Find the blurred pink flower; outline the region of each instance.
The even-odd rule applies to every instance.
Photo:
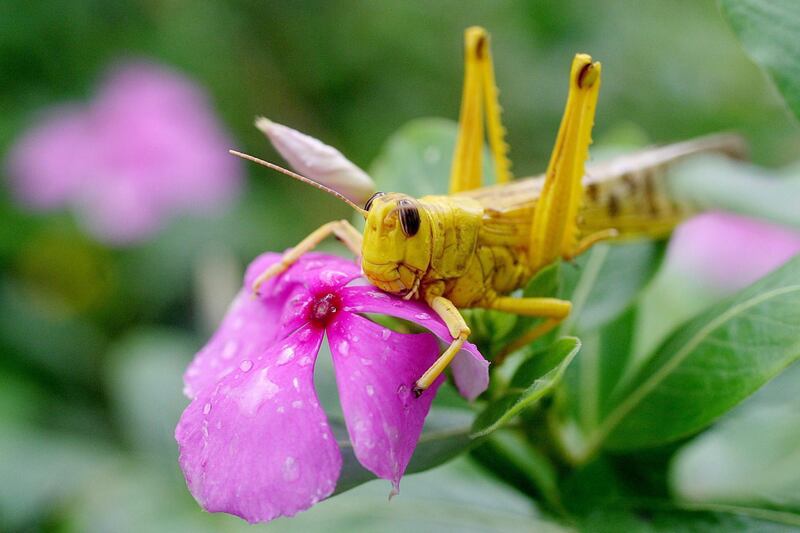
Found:
[[[68,206],[74,210],[87,230],[99,239],[111,243],[122,244],[146,238],[156,232],[171,216],[186,212],[203,213],[225,204],[235,196],[243,182],[240,163],[226,152],[232,143],[213,112],[206,94],[195,84],[176,72],[148,62],[131,62],[114,67],[100,86],[94,99],[89,105],[69,104],[52,109],[13,146],[6,161],[11,188],[18,200],[35,210],[48,210]]]
[[[679,227],[675,232],[669,246],[669,260],[674,267],[704,285],[728,292],[745,287],[781,265],[800,251],[800,233],[771,223],[726,213],[707,213],[694,218]]]
[[[175,434],[180,450],[180,464],[191,492],[205,510],[234,514],[254,523],[292,515],[333,494],[342,465],[340,450],[314,389],[314,364],[324,336],[328,337],[344,419],[357,460],[377,476],[392,481],[395,491],[414,451],[432,401],[443,376],[418,398],[411,393],[415,381],[439,355],[439,341],[451,341],[447,327],[424,303],[399,299],[367,285],[352,285],[362,274],[354,262],[316,253],[306,254],[280,277],[271,279],[256,298],[249,289],[258,275],[281,258],[280,254],[268,253],[257,258],[248,268],[243,289],[237,296],[217,332],[191,363],[184,377],[186,394],[193,400],[180,418]],[[488,363],[471,343],[467,343],[452,364],[453,377],[461,393],[472,400],[488,386]],[[390,315],[416,323],[432,333],[405,334],[392,331],[361,315],[371,313]]]

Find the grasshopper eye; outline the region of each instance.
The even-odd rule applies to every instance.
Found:
[[[419,230],[421,221],[418,208],[411,201],[403,199],[398,202],[398,215],[403,233],[408,237],[413,237]]]
[[[365,206],[365,211],[369,211],[373,203],[374,199],[385,194],[386,193],[380,191],[375,193],[366,201]]]

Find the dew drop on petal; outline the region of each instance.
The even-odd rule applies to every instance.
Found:
[[[371,366],[373,363],[374,362],[370,359],[366,358],[360,358],[361,365],[362,364],[366,366]]]
[[[375,391],[373,386],[368,384],[365,388],[367,395],[371,397],[372,396],[374,395]]]
[[[235,356],[238,349],[238,345],[236,341],[232,340],[228,340],[223,347],[222,354],[221,354],[224,359],[230,359]]]
[[[383,340],[388,340],[391,335],[391,330],[387,329],[383,329],[382,334],[382,336],[381,334]]]
[[[293,388],[294,386],[295,390],[299,390],[299,381],[297,377],[294,377],[292,380]]]
[[[281,351],[278,358],[276,362],[279,365],[283,365],[287,363],[293,359],[295,355],[294,347],[288,346]]]
[[[346,357],[349,353],[349,343],[345,340],[341,340],[338,345],[338,349],[341,355]]]
[[[418,313],[420,314],[416,314],[415,317],[416,318],[420,320],[428,320],[431,318],[429,314],[425,313]]]
[[[301,367],[304,367],[309,365],[312,363],[312,359],[307,356],[305,356],[299,360],[298,363]]]
[[[206,403],[203,408],[203,413],[204,415],[208,415],[210,412],[212,408],[212,407],[211,403]]]
[[[285,460],[282,467],[282,472],[284,480],[288,482],[294,481],[299,478],[299,467],[294,457],[288,456]]]
[[[241,362],[240,366],[240,370],[243,372],[248,372],[252,369],[253,365],[252,361],[249,360],[245,360]]]
[[[303,407],[303,402],[300,400],[296,400],[291,403],[292,407],[296,409],[299,409]]]
[[[408,386],[404,385],[406,384],[402,384],[397,388],[397,393],[400,399],[404,401],[410,396],[410,392]]]

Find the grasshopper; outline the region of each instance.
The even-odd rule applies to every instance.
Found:
[[[745,148],[737,136],[720,135],[644,150],[585,168],[601,80],[601,64],[585,54],[576,54],[571,65],[567,103],[545,175],[513,182],[488,37],[484,28],[472,27],[465,31],[465,72],[457,142],[450,175],[450,194],[415,198],[399,192],[375,193],[362,207],[328,187],[273,164],[238,152],[231,152],[279,171],[324,190],[349,204],[366,219],[363,235],[346,220],[330,222],[317,229],[258,277],[253,286],[255,292],[266,280],[279,274],[332,233],[360,258],[364,275],[373,284],[387,293],[423,300],[447,325],[453,341],[414,385],[415,395],[420,396],[449,365],[471,332],[458,309],[483,308],[545,319],[516,344],[529,343],[552,329],[570,314],[571,302],[555,298],[511,296],[543,268],[560,258],[571,259],[603,240],[645,236],[662,238],[692,210],[668,198],[664,180],[666,167],[688,156],[704,152],[720,152],[738,158]],[[498,184],[482,187],[483,137],[487,137]]]

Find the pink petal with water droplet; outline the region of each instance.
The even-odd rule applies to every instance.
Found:
[[[281,317],[287,313],[286,302],[298,299],[307,303],[311,297],[298,279],[286,280],[282,278],[269,281],[264,287],[261,298],[254,298],[247,282],[231,304],[220,326],[208,343],[197,354],[184,375],[185,393],[191,398],[195,397],[203,387],[214,386],[224,376],[236,368],[245,360],[254,358],[268,350],[277,340],[284,338],[303,323],[295,323],[291,329],[286,329],[286,323]],[[251,279],[280,259],[281,254],[268,253],[260,256],[252,262],[245,277],[246,280]]]
[[[403,334],[394,332],[357,315],[342,313],[327,328],[342,409],[355,454],[361,464],[378,476],[391,481],[396,489],[418,442],[426,416],[439,386],[444,380],[443,375],[417,399],[413,396],[412,389],[416,380],[438,357],[438,341],[430,334]]]
[[[359,286],[348,286],[340,292],[345,307],[359,307],[359,312],[383,314],[400,318],[413,322],[431,331],[443,341],[447,343],[451,342],[452,338],[445,324],[426,304],[418,301],[405,301],[386,294],[373,287]],[[487,389],[489,380],[488,368],[490,363],[483,357],[472,343],[466,342],[451,364],[454,380],[459,391],[465,397],[472,400]]]
[[[203,508],[211,512],[225,512],[237,515],[252,523],[268,521],[279,516],[291,516],[333,493],[341,469],[342,459],[334,437],[313,387],[313,365],[301,366],[298,361],[303,357],[315,358],[323,336],[322,331],[309,325],[298,330],[282,342],[275,344],[246,365],[239,366],[214,386],[202,389],[183,414],[175,432],[180,451],[180,464],[191,492]],[[275,363],[287,349],[297,354],[281,365]]]

